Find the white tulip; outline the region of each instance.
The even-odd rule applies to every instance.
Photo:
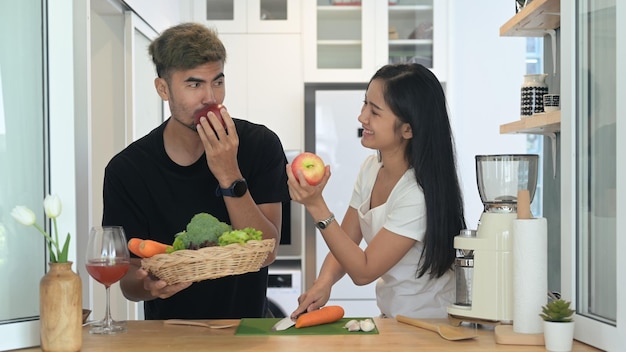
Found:
[[[44,209],[46,214],[49,218],[53,219],[57,217],[61,214],[62,208],[62,203],[60,197],[55,194],[53,195],[49,195],[45,197],[44,202]]]
[[[54,238],[47,233],[44,229],[36,223],[36,218],[35,213],[25,206],[17,206],[12,210],[11,214],[14,219],[25,226],[34,226],[45,238],[50,250],[50,261],[54,263],[66,263],[69,246],[63,246],[63,250],[59,245],[59,242],[56,218],[61,214],[62,208],[60,197],[56,195],[47,195],[44,200],[44,209],[45,213],[52,221],[54,232]],[[70,234],[68,232],[65,243],[68,243]]]
[[[28,208],[24,206],[17,206],[12,210],[11,214],[14,219],[20,223],[25,226],[30,226],[35,224],[36,218],[34,212]]]

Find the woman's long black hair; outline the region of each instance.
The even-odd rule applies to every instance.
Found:
[[[424,192],[427,215],[427,222],[424,240],[424,248],[417,272],[418,278],[428,273],[431,278],[440,277],[453,267],[455,255],[454,238],[465,225],[463,206],[463,198],[458,179],[455,157],[454,142],[448,116],[444,91],[438,79],[430,70],[419,64],[394,64],[384,66],[375,73],[371,80],[381,79],[384,84],[384,99],[394,114],[404,123],[410,124],[413,135],[407,146],[406,152],[409,165],[413,168],[418,184]]]

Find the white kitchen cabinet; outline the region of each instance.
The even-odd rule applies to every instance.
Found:
[[[225,34],[220,36],[227,50],[227,58],[224,71],[226,79],[226,95],[224,104],[232,116],[245,119],[257,123],[266,125],[278,135],[285,149],[301,149],[304,114],[304,87],[303,83],[301,39],[299,34]]]
[[[194,0],[191,9],[191,18],[195,21],[201,22],[217,29],[220,34],[269,33],[300,33],[301,29],[300,12],[300,0]]]
[[[376,31],[376,49],[377,67],[388,63],[405,62],[414,62],[422,64],[433,71],[440,81],[447,81],[448,13],[448,0],[400,0],[391,5],[393,1],[387,2],[376,1],[376,23],[381,29]],[[387,32],[383,31],[387,27]]]
[[[387,63],[406,62],[419,62],[432,69],[439,79],[444,82],[447,78],[447,32],[448,0],[414,0],[382,1],[368,0],[345,2],[334,0],[310,0],[303,3],[303,35],[305,46],[305,82],[361,82],[368,81],[376,70]]]

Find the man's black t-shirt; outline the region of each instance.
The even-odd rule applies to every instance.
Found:
[[[165,122],[129,146],[111,159],[105,170],[103,198],[104,202],[103,225],[119,225],[124,227],[127,238],[151,239],[164,243],[173,243],[175,234],[185,229],[193,215],[202,212],[210,213],[223,222],[231,223],[222,197],[214,195],[218,182],[210,171],[204,154],[193,165],[181,166],[173,162],[166,153],[163,140]],[[267,267],[257,272],[231,276],[194,283],[188,288],[167,299],[155,299],[144,303],[146,319],[169,319],[174,318],[201,319],[263,317],[265,312],[267,277]],[[238,162],[241,171],[248,184],[249,192],[257,204],[289,201],[285,166],[287,161],[280,141],[276,134],[264,126],[233,118],[239,138]]]

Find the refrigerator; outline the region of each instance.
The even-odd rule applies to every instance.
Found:
[[[362,132],[361,125],[358,119],[365,96],[366,83],[311,83],[305,85],[305,150],[318,154],[330,168],[332,175],[323,192],[324,197],[331,211],[335,214],[337,220],[340,224],[349,204],[355,181],[361,165],[366,157],[377,152],[361,145],[360,139]],[[362,286],[356,286],[346,274],[342,279],[333,286],[328,305],[336,304],[344,308],[346,316],[367,317],[378,316],[380,312],[376,304],[375,291],[375,282]],[[312,219],[308,213],[305,218],[305,288],[311,287],[329,250],[320,233],[315,227]],[[366,247],[363,240],[360,247]]]

